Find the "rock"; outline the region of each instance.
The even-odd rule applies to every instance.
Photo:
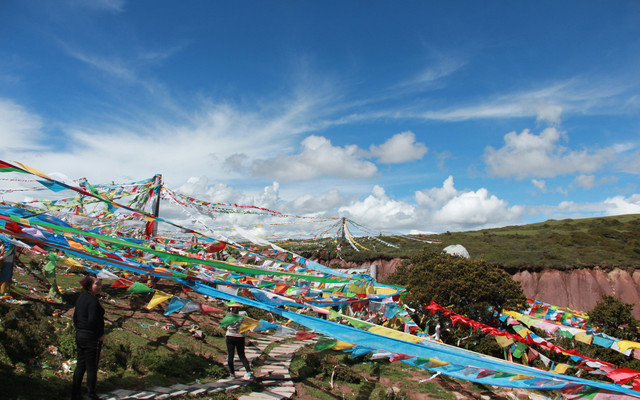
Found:
[[[452,245],[448,246],[443,249],[443,253],[445,253],[456,256],[460,256],[468,259],[470,256],[466,248],[459,244],[455,244],[457,245]]]

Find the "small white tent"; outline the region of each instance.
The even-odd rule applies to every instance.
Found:
[[[457,245],[450,245],[444,248],[443,252],[451,255],[460,256],[468,259],[470,256],[466,248],[459,244],[455,244]]]

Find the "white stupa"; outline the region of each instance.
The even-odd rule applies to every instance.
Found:
[[[443,252],[451,255],[460,256],[468,259],[470,256],[466,248],[459,244],[455,244],[457,245],[450,245],[444,248]]]

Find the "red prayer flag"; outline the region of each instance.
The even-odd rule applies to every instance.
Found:
[[[318,335],[309,332],[297,331],[296,333],[295,340],[304,340],[313,338],[317,336]]]
[[[606,376],[613,380],[616,384],[625,384],[635,378],[640,376],[640,372],[632,369],[623,367],[624,368],[619,368],[612,371],[606,374]]]
[[[208,314],[216,312],[223,312],[223,310],[217,308],[204,304],[200,304],[201,312],[204,314]]]
[[[405,354],[398,353],[396,354],[395,354],[391,357],[390,357],[389,361],[392,362],[408,359],[413,357]]]
[[[127,288],[133,285],[134,282],[131,281],[123,278],[119,278],[111,284],[112,289],[113,288],[116,287],[120,287]]]

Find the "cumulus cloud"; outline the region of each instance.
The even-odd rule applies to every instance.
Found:
[[[251,171],[254,176],[267,177],[283,181],[295,181],[311,179],[323,176],[329,176],[343,178],[370,178],[375,176],[378,170],[375,164],[362,159],[363,153],[359,146],[349,145],[342,147],[332,145],[331,141],[321,136],[312,135],[301,141],[302,149],[299,154],[288,156],[280,156],[270,159],[259,159],[254,161],[251,167]]]
[[[290,207],[296,212],[311,213],[322,212],[336,208],[343,205],[346,200],[345,196],[335,189],[333,189],[319,195],[305,194],[299,197],[290,203]]]
[[[359,222],[376,229],[397,229],[409,227],[416,222],[416,207],[406,202],[389,199],[384,188],[376,184],[372,190],[371,194],[364,199],[351,202],[349,205],[340,207],[338,211],[340,215],[345,215]]]
[[[490,146],[485,149],[484,160],[487,165],[487,170],[490,175],[507,177],[514,176],[519,179],[523,179],[527,177],[550,177],[577,172],[588,173],[601,169],[604,164],[614,160],[616,152],[612,149],[584,150],[578,151],[570,150],[558,143],[562,140],[567,140],[566,135],[553,126],[546,129],[537,135],[526,129],[519,134],[515,132],[507,133],[504,137],[505,145],[497,150]]]
[[[559,124],[562,111],[562,107],[558,105],[550,104],[545,101],[536,104],[532,107],[536,110],[537,116],[537,120],[542,121],[553,124]]]
[[[453,176],[449,176],[443,183],[442,188],[433,188],[415,192],[415,197],[417,204],[422,207],[429,217],[431,223],[441,226],[454,226],[460,228],[479,227],[505,223],[517,220],[524,215],[525,210],[524,206],[516,206],[508,207],[507,202],[492,195],[484,188],[473,191],[458,191],[454,186]]]
[[[634,194],[628,197],[616,196],[611,198],[607,198],[604,202],[606,209],[606,215],[640,214],[640,194]]]
[[[484,187],[474,191],[470,190],[459,191],[455,188],[453,179],[450,175],[443,183],[441,187],[430,188],[415,192],[415,204],[390,198],[383,187],[376,185],[366,198],[354,200],[348,205],[339,208],[338,212],[366,226],[376,230],[389,230],[410,229],[416,232],[435,232],[447,230],[476,229],[501,225],[519,220],[525,214],[525,206],[508,206],[507,202],[489,193]]]
[[[417,143],[415,140],[415,134],[409,130],[395,135],[380,146],[370,145],[370,150],[373,156],[377,157],[379,162],[388,164],[401,163],[420,159],[428,152],[428,148],[422,143]]]
[[[41,146],[37,144],[42,138],[41,132],[43,125],[41,118],[37,115],[35,115],[19,105],[10,100],[0,98],[0,140],[4,151],[29,150],[38,150]]]

